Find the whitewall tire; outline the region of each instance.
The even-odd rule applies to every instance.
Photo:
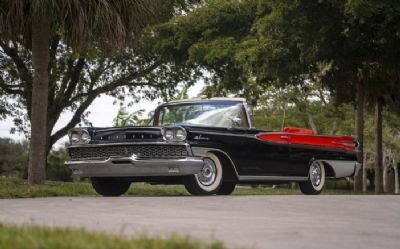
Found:
[[[326,179],[325,168],[323,163],[319,161],[313,161],[310,166],[309,169],[308,180],[304,182],[299,182],[300,190],[301,190],[303,194],[310,195],[315,195],[320,193],[323,189],[325,185]]]
[[[223,168],[221,163],[218,157],[214,154],[209,152],[204,159],[204,164],[201,172],[195,175],[184,177],[184,184],[187,191],[193,195],[213,195],[217,193],[221,185],[223,177]]]

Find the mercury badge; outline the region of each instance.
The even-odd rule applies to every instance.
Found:
[[[195,137],[192,139],[197,140],[209,141],[211,139],[207,137],[205,137],[200,134],[201,135],[193,136]]]

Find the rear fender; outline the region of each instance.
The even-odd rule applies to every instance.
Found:
[[[327,176],[329,176],[337,178],[350,177],[355,175],[358,171],[360,167],[360,166],[356,161],[338,160],[325,160],[321,159],[318,161],[322,161],[327,169]]]

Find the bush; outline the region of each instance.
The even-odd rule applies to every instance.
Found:
[[[64,149],[58,149],[60,150],[50,152],[47,159],[46,178],[47,180],[56,181],[72,181],[72,171],[64,164],[65,162],[68,158],[68,154],[66,150]]]
[[[26,164],[27,164],[28,152],[27,147],[27,143],[23,142],[23,143],[16,142],[11,139],[7,138],[0,138],[0,174],[4,175],[8,175],[21,176]]]
[[[29,156],[28,143],[26,142],[16,142],[11,139],[7,138],[0,138],[0,175],[15,176],[27,179],[28,157]],[[72,171],[63,163],[68,159],[68,155],[65,149],[58,149],[60,150],[50,152],[47,159],[46,178],[53,181],[72,181]]]

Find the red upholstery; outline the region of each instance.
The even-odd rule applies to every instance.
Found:
[[[289,127],[284,127],[282,130],[282,132],[293,133],[298,133],[303,134],[314,135],[314,132],[310,129],[305,128]]]

